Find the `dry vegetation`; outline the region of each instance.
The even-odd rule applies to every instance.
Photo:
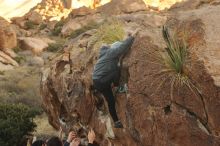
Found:
[[[0,76],[0,81],[1,79],[0,86],[0,98],[1,102],[8,103],[23,103],[27,105],[36,107],[40,107],[40,103],[39,86],[40,78],[39,73],[39,69],[37,69],[33,67],[21,67],[19,68],[14,69],[16,70],[7,71],[3,72]]]

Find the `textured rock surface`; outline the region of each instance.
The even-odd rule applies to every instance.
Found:
[[[6,21],[6,20],[1,17],[0,18],[0,50],[3,49],[10,49],[16,46],[17,44],[16,32],[14,31],[10,25],[10,23]]]
[[[19,39],[19,44],[20,48],[28,50],[30,50],[35,54],[40,54],[44,49],[48,47],[48,43],[39,38],[25,37],[21,37],[17,39]]]
[[[102,101],[100,95],[94,96],[90,88],[92,84],[91,77],[92,71],[99,51],[96,47],[92,46],[85,48],[80,48],[78,42],[84,40],[84,44],[92,44],[91,41],[94,40],[92,33],[86,33],[73,40],[70,45],[71,49],[69,54],[68,50],[62,55],[53,60],[52,65],[43,71],[41,82],[41,92],[43,99],[43,106],[49,117],[50,123],[57,128],[61,125],[65,130],[74,129],[79,132],[80,137],[84,137],[88,127],[93,127],[97,134],[97,141],[103,146],[109,145],[122,146],[220,146],[220,135],[220,107],[219,102],[220,98],[219,75],[219,41],[220,37],[219,26],[219,20],[220,6],[217,5],[213,6],[205,6],[198,9],[177,12],[176,9],[167,13],[161,14],[130,14],[122,15],[118,18],[126,22],[125,29],[133,30],[139,26],[142,30],[138,37],[136,38],[131,50],[123,60],[122,77],[121,83],[128,83],[129,93],[125,94],[118,94],[116,98],[116,107],[125,129],[114,129],[106,108],[106,104],[100,104],[97,109],[98,101]],[[190,65],[186,66],[188,70],[187,74],[194,87],[182,86],[175,87],[171,99],[172,74],[166,73],[161,73],[164,68],[158,60],[159,55],[165,47],[161,32],[162,26],[164,23],[173,30],[177,30],[179,36],[185,36],[190,48]]]
[[[98,11],[100,11],[106,14],[116,14],[129,13],[141,11],[145,11],[146,10],[146,6],[144,2],[141,0],[134,0],[136,1],[130,0],[124,0],[116,1],[118,0],[113,0],[109,3],[106,3],[108,4],[101,6],[103,7],[98,8]]]

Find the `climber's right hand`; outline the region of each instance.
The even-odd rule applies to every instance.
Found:
[[[76,139],[72,140],[72,143],[71,141],[70,146],[79,146],[80,142],[80,139],[78,138],[74,138]]]
[[[74,131],[73,131],[69,132],[69,134],[67,140],[68,143],[71,143],[73,139],[74,139],[78,136],[77,135]]]
[[[95,136],[96,138],[95,132],[91,129],[88,134],[88,139],[89,143],[93,144],[94,140],[95,142]]]
[[[141,29],[139,28],[138,28],[133,32],[131,34],[132,37],[136,37]]]

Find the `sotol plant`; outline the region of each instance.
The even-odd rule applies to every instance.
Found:
[[[164,68],[162,72],[167,76],[167,80],[169,78],[171,81],[171,99],[173,99],[173,94],[174,86],[182,86],[184,85],[188,87],[194,94],[196,90],[198,94],[200,92],[197,87],[193,84],[188,75],[188,71],[187,64],[188,66],[190,60],[188,50],[189,49],[187,44],[185,40],[178,38],[176,34],[175,34],[172,36],[170,36],[169,32],[167,27],[164,26],[162,31],[164,40],[165,40],[167,47],[166,46],[165,51],[162,55],[161,53],[162,61]],[[168,72],[169,75],[167,75]]]

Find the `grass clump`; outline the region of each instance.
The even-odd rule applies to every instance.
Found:
[[[65,23],[65,21],[63,20],[59,20],[61,21],[57,22],[53,30],[51,31],[52,35],[57,36],[61,33],[62,28]]]
[[[188,47],[185,41],[181,41],[179,40],[175,37],[172,38],[169,34],[168,29],[165,27],[163,27],[163,37],[166,43],[167,47],[165,48],[166,52],[163,56],[163,60],[166,67],[170,69],[176,73],[182,75],[184,74],[184,66],[186,62],[187,58],[187,53]]]
[[[96,23],[98,22],[92,21],[90,22],[86,25],[81,28],[76,30],[71,33],[69,37],[71,38],[75,38],[81,34],[89,30],[93,29],[97,29],[101,24]]]
[[[109,21],[100,26],[97,32],[97,36],[96,37],[103,43],[111,44],[112,43],[116,41],[120,41],[123,40],[125,33],[124,29],[123,28],[123,24],[118,20],[112,20],[110,21]]]
[[[61,48],[62,50],[63,44],[64,43],[53,43],[49,44],[49,45],[47,49],[49,52],[56,52],[60,50]]]
[[[26,58],[23,56],[17,56],[13,59],[18,63],[21,64],[21,63],[26,61]]]
[[[5,75],[5,72],[4,71],[0,71],[0,75]]]
[[[61,33],[62,27],[56,27],[51,31],[52,35],[57,36]]]
[[[42,30],[46,28],[47,26],[47,24],[43,23],[39,26],[39,30]]]
[[[36,26],[34,22],[30,21],[26,21],[25,24],[26,28],[29,29],[34,29]]]
[[[168,79],[170,79],[171,83],[171,99],[173,99],[173,91],[175,86],[187,86],[192,92],[197,91],[197,93],[201,93],[200,92],[197,87],[193,84],[189,77],[189,72],[188,67],[190,59],[188,51],[189,48],[185,40],[183,39],[178,38],[176,34],[175,34],[172,36],[170,36],[168,29],[164,26],[162,31],[164,40],[165,40],[166,44],[165,52],[161,55],[162,59],[162,63],[165,68],[164,70],[160,72],[167,78],[163,81],[165,81]]]
[[[15,53],[17,53],[19,52],[23,50],[18,46],[17,46],[12,49]]]

